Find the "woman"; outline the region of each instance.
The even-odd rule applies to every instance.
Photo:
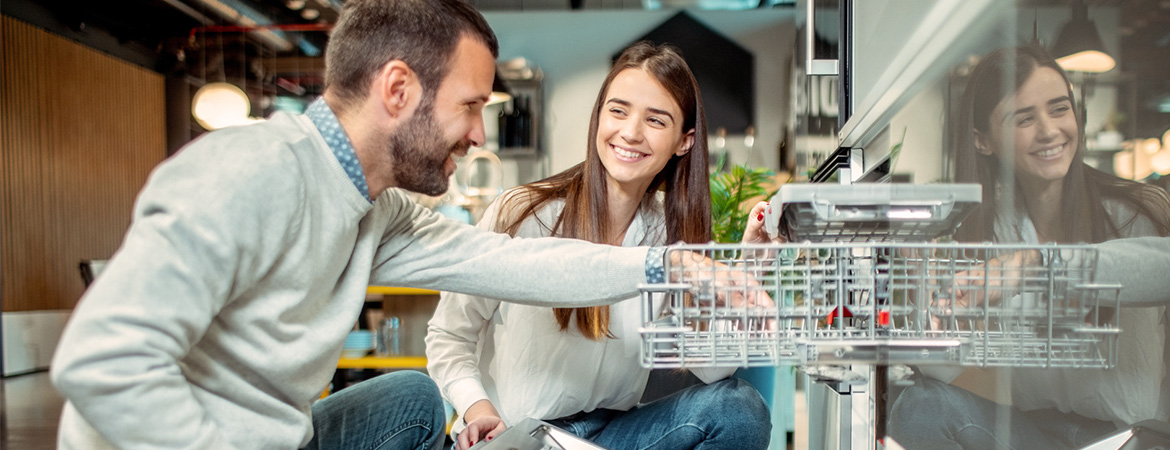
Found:
[[[553,309],[502,303],[493,299],[445,293],[429,326],[427,341],[428,371],[462,418],[456,447],[462,449],[499,433],[508,425],[529,417],[544,420],[610,449],[684,449],[697,447],[739,449],[766,448],[770,427],[769,414],[761,396],[748,384],[728,377],[734,369],[696,369],[691,371],[706,383],[639,407],[649,370],[639,366],[641,299],[632,298],[610,306]],[[522,237],[556,236],[621,246],[658,245],[674,242],[707,243],[711,237],[705,118],[697,85],[683,58],[670,47],[638,43],[626,50],[609,73],[593,109],[585,161],[564,172],[508,192],[491,205],[479,225]]]
[[[1060,66],[1039,48],[1023,47],[997,50],[983,59],[971,74],[958,123],[959,146],[956,181],[983,183],[983,202],[962,225],[955,236],[959,241],[1037,244],[1046,243],[1100,243],[1107,240],[1148,236],[1170,236],[1170,199],[1164,190],[1099,172],[1083,162],[1085,138],[1071,84]],[[898,397],[891,412],[890,435],[907,448],[995,448],[1005,444],[1010,448],[1077,448],[1123,425],[1149,419],[1166,420],[1170,409],[1166,357],[1167,318],[1164,307],[1148,301],[1144,307],[1125,307],[1116,312],[1123,333],[1119,336],[1118,365],[1113,369],[1012,369],[1010,378],[1012,406],[1002,406],[941,381],[922,377]],[[1011,410],[1009,431],[997,426],[997,411]],[[1098,261],[1098,267],[1120,263],[1103,256]],[[1146,283],[1163,283],[1162,278],[1150,277]]]

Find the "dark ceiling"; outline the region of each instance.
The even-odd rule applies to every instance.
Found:
[[[198,82],[215,78],[238,78],[243,74],[263,85],[305,90],[304,95],[315,95],[320,88],[322,64],[318,56],[327,41],[325,30],[334,22],[343,0],[3,0],[0,5],[1,12],[164,74],[187,76]],[[1122,53],[1121,72],[1138,80],[1137,98],[1165,98],[1170,102],[1170,27],[1170,0],[1083,0],[1091,7],[1112,7],[1120,9]],[[598,9],[644,9],[646,4],[669,8],[698,2],[694,0],[471,0],[483,11]],[[719,0],[725,8],[764,7],[791,7],[794,0]],[[245,34],[236,29],[222,28],[248,22],[240,16],[278,28]],[[1020,7],[1069,5],[1069,0],[1019,0]],[[1165,121],[1170,114],[1156,115],[1155,120]]]
[[[30,22],[164,73],[178,50],[239,47],[242,37],[238,31],[209,28],[242,24],[233,14],[255,17],[255,23],[286,27],[273,32],[282,34],[287,46],[282,48],[254,33],[248,38],[254,48],[249,51],[257,57],[318,56],[312,51],[324,49],[326,38],[324,31],[297,31],[304,27],[325,27],[334,22],[344,0],[6,0],[0,3],[2,13]],[[1170,0],[1084,0],[1091,7],[1115,7],[1121,11],[1124,72],[1167,74],[1170,67]],[[697,0],[471,0],[482,11],[598,9],[643,9],[645,4],[656,4],[665,7],[697,2]],[[743,7],[744,3],[767,6],[791,6],[792,0],[718,0],[730,7]],[[1070,0],[1020,0],[1020,7],[1068,5]],[[111,45],[124,47],[116,52],[104,47]],[[125,57],[128,52],[140,53],[134,57]],[[706,0],[707,5],[720,3]]]

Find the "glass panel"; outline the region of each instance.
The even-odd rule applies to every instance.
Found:
[[[1097,448],[1120,448],[1132,434],[1149,446],[1170,443],[1170,343],[1170,289],[1165,274],[1170,235],[1170,88],[1165,82],[1170,51],[1157,18],[1170,16],[1170,2],[1081,2],[1014,0],[904,2],[877,0],[848,3],[852,25],[843,35],[854,51],[841,76],[848,78],[852,114],[839,130],[839,146],[862,150],[865,171],[887,171],[885,179],[851,173],[852,181],[875,179],[916,183],[973,183],[983,197],[951,238],[959,243],[895,244],[886,254],[846,236],[852,251],[835,258],[771,262],[793,278],[777,278],[780,291],[793,291],[796,298],[839,302],[822,308],[842,319],[832,333],[807,330],[812,322],[782,327],[785,332],[808,331],[793,341],[793,358],[803,362],[810,448],[889,448],[895,439],[904,448],[1081,448],[1116,434],[1116,442]],[[938,307],[961,297],[963,283],[979,284],[975,309]],[[1098,72],[1084,64],[1093,57],[1062,58],[1094,49],[1114,61]],[[919,331],[925,351],[905,352],[898,339]],[[882,295],[889,299],[891,321],[881,329]],[[1129,238],[1154,238],[1119,251]],[[841,314],[840,305],[850,305],[850,317]],[[956,348],[957,358],[938,350]]]
[[[842,129],[842,139],[865,149],[867,169],[902,144],[889,172],[916,183],[941,182],[977,183],[982,189],[982,204],[966,217],[953,238],[961,242],[1020,246],[1017,250],[1046,249],[1051,245],[1104,244],[1085,247],[1095,260],[1089,265],[1094,285],[1123,282],[1123,272],[1147,273],[1125,280],[1114,308],[1103,302],[1081,318],[1085,292],[1058,297],[1053,290],[1033,296],[1008,294],[987,301],[1012,319],[1013,331],[1000,335],[1015,343],[1024,332],[1052,339],[1086,331],[1117,352],[1113,367],[1099,370],[1060,362],[1071,350],[1054,342],[1039,348],[1048,358],[998,359],[988,352],[984,364],[890,365],[886,373],[871,367],[867,395],[876,405],[883,394],[887,403],[872,408],[870,427],[885,431],[906,448],[1009,448],[1080,448],[1136,423],[1152,420],[1137,432],[1170,428],[1170,375],[1166,267],[1151,268],[1147,262],[1167,257],[1155,244],[1170,238],[1170,114],[1159,109],[1170,95],[1164,66],[1168,56],[1145,18],[1167,16],[1170,5],[1091,1],[1086,9],[1079,2],[993,2],[995,22],[982,27],[974,25],[929,61],[934,65],[908,84],[873,82],[864,98],[875,106],[868,126]],[[1093,49],[1113,60],[1100,73],[1065,55]],[[1028,285],[1045,277],[1024,270],[983,279],[989,283]],[[897,12],[864,2],[878,11],[854,18],[875,31]],[[855,73],[883,59],[872,54],[887,43],[873,38],[865,58],[858,56]],[[1121,255],[1108,251],[1134,237],[1162,237]],[[1058,325],[1071,314],[1077,315],[1070,330]],[[1149,60],[1162,60],[1162,70],[1151,69]],[[1060,267],[1047,260],[1048,275]],[[1024,309],[1005,308],[1016,303],[1030,305]],[[858,114],[867,112],[861,99]],[[944,319],[950,312],[934,311]]]

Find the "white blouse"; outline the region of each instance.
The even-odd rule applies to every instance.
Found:
[[[573,322],[567,330],[561,331],[551,308],[520,305],[482,297],[444,292],[429,326],[426,341],[429,374],[435,380],[443,395],[461,416],[477,401],[488,398],[508,426],[527,418],[549,420],[600,408],[626,410],[636,405],[643,394],[650,370],[640,365],[638,328],[642,326],[641,299],[637,297],[621,301],[610,307],[610,331],[616,338],[595,341],[584,338]],[[626,233],[622,245],[626,247],[664,244],[665,225],[661,194],[652,201],[642,203]],[[521,225],[516,237],[546,237],[564,206],[564,201],[556,200],[543,208]],[[691,370],[700,380],[709,383],[731,376],[735,368],[704,368]],[[489,229],[494,226],[502,199],[516,193],[514,189],[501,196],[489,207],[478,226]],[[458,433],[466,424],[458,420],[452,431]],[[661,308],[661,303],[654,305],[655,315]]]

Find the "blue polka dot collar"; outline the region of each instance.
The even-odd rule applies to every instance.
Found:
[[[351,142],[342,127],[336,116],[322,98],[317,98],[306,110],[304,114],[314,123],[332,152],[355,186],[365,199],[372,203],[367,182],[364,173]]]

